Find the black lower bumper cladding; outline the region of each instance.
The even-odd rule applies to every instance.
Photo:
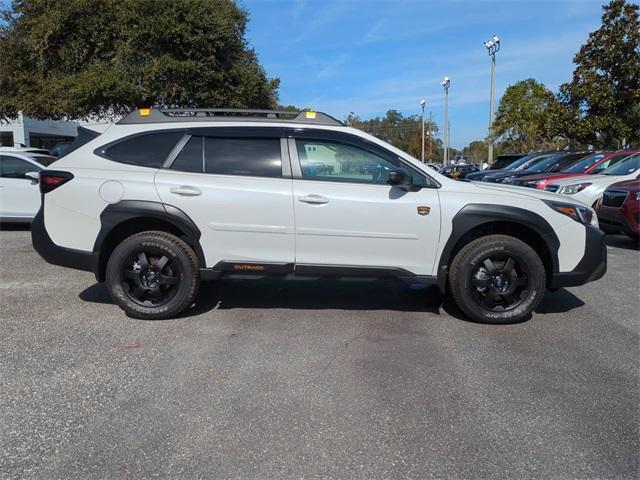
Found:
[[[582,285],[589,282],[597,280],[603,277],[607,269],[607,253],[605,241],[605,234],[599,229],[589,225],[586,228],[586,239],[584,256],[572,272],[555,273],[552,279],[551,288],[557,288]]]
[[[76,269],[86,271],[94,272],[97,264],[97,253],[83,251],[61,247],[55,244],[47,233],[44,223],[44,219],[43,208],[41,207],[34,219],[31,226],[32,243],[35,250],[43,259],[52,264]]]

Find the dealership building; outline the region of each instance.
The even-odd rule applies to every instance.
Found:
[[[50,149],[58,143],[71,141],[77,136],[77,122],[58,120],[38,120],[24,116],[20,113],[17,119],[8,122],[4,121],[0,121],[0,146],[23,146],[47,149]]]

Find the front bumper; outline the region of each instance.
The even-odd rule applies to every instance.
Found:
[[[597,280],[603,277],[607,269],[607,253],[604,232],[593,226],[589,225],[585,227],[586,233],[585,250],[584,255],[573,271],[569,272],[558,272],[553,274],[551,279],[550,288],[556,288],[582,285],[589,282]]]
[[[97,254],[58,246],[53,242],[45,228],[44,219],[43,207],[41,207],[33,220],[31,227],[32,243],[35,250],[43,259],[52,264],[85,271],[95,272],[97,267]]]
[[[634,212],[624,212],[622,208],[606,207],[600,205],[597,209],[597,213],[598,219],[601,225],[610,229],[620,231],[634,235],[640,234],[640,227],[636,219],[638,214],[636,211],[634,219]]]

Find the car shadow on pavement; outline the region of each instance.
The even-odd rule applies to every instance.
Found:
[[[640,251],[640,242],[625,235],[619,234],[610,234],[605,236],[605,242],[608,247],[612,247],[625,249],[632,250]]]
[[[26,231],[30,230],[31,224],[29,223],[0,223],[0,231]]]
[[[203,314],[215,309],[297,309],[320,310],[326,309],[347,310],[382,310],[406,312],[420,312],[438,314],[441,309],[449,315],[461,320],[469,321],[467,317],[460,311],[450,297],[443,296],[436,286],[409,285],[394,281],[376,281],[302,280],[298,281],[277,279],[224,279],[214,282],[202,282],[198,296],[193,306],[182,314],[181,318]],[[561,289],[555,292],[547,292],[541,304],[536,310],[537,314],[563,313],[585,304],[568,290]],[[80,293],[79,298],[85,302],[113,304],[104,283],[96,283]]]

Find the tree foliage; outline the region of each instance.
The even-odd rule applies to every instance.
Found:
[[[551,91],[533,79],[526,79],[509,86],[500,100],[493,128],[493,137],[503,150],[527,152],[539,148],[554,148],[562,145],[567,142],[558,135],[560,129],[557,119],[562,106]]]
[[[603,8],[602,24],[600,28],[590,34],[588,40],[581,48],[573,60],[576,65],[571,82],[562,85],[560,89],[560,97],[567,108],[564,118],[564,128],[571,138],[600,147],[616,147],[623,138],[637,142],[640,140],[640,23],[638,13],[639,5],[622,0],[613,0]]]
[[[276,105],[279,80],[269,79],[244,38],[248,14],[230,0],[15,0],[0,22],[0,118],[15,117],[19,111],[36,118],[78,118],[94,115],[103,117],[122,113],[140,105],[158,103],[169,106],[270,108]]]
[[[387,142],[417,158],[421,158],[422,138],[422,119],[420,115],[404,116],[396,110],[388,110],[384,117],[377,117],[367,120],[363,120],[352,112],[345,119],[346,124],[371,134]],[[439,158],[438,153],[442,146],[440,140],[435,138],[438,132],[436,124],[427,120],[425,124],[425,161],[435,161]],[[429,156],[429,144],[430,138],[432,143],[431,148],[431,156]]]

